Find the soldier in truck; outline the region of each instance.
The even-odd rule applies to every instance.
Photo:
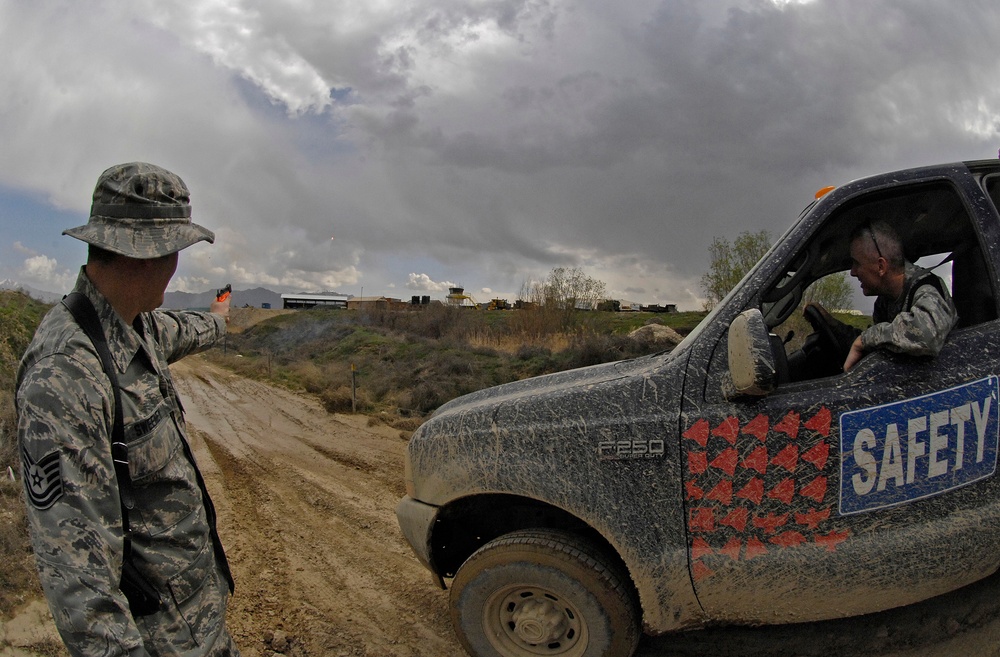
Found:
[[[866,352],[876,349],[886,349],[894,352],[920,356],[936,356],[940,351],[948,334],[957,322],[957,312],[946,285],[937,275],[905,260],[901,239],[888,223],[881,221],[869,221],[856,228],[851,235],[850,249],[851,259],[851,275],[858,279],[864,296],[877,296],[873,314],[873,325],[858,335],[851,344],[843,366],[844,372],[852,368]]]
[[[872,318],[873,325],[862,331],[838,320],[819,304],[810,302],[805,309],[806,316],[818,332],[829,331],[833,338],[825,343],[836,345],[835,353],[805,351],[789,356],[790,364],[799,378],[807,378],[827,369],[822,374],[833,374],[833,366],[847,372],[867,353],[880,349],[913,356],[936,356],[940,351],[948,334],[958,321],[957,312],[945,282],[934,273],[906,260],[903,243],[897,232],[886,221],[867,219],[856,227],[850,234],[850,274],[857,279],[864,295],[876,297]]]

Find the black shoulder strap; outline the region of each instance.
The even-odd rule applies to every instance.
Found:
[[[947,297],[947,289],[940,277],[935,274],[932,271],[926,270],[913,279],[907,292],[904,310],[908,310],[912,305],[917,290],[924,285],[929,285],[936,289],[942,297]]]
[[[92,342],[101,360],[104,370],[110,381],[114,400],[114,421],[111,438],[111,452],[123,506],[123,523],[128,537],[128,524],[127,515],[124,511],[133,507],[132,482],[128,464],[128,454],[124,436],[123,410],[119,385],[115,365],[110,353],[105,335],[95,308],[89,299],[81,293],[73,292],[65,297],[62,303],[71,313]]]

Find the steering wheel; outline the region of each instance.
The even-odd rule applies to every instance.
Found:
[[[825,350],[836,351],[840,349],[840,342],[837,337],[832,323],[834,319],[823,311],[821,306],[811,303],[804,307],[804,315],[814,330],[820,337],[819,346]]]
[[[819,371],[815,372],[815,376],[826,376],[841,372],[846,353],[838,336],[834,319],[819,306],[814,304],[807,304],[803,311],[805,317],[815,332],[807,338],[805,349],[809,354],[810,360]]]

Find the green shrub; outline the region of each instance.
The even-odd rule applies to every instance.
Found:
[[[27,523],[22,497],[20,481],[12,482],[8,477],[8,468],[20,477],[20,466],[16,445],[16,418],[14,404],[14,385],[19,360],[29,343],[40,320],[50,306],[37,301],[19,292],[0,291],[0,560],[4,565],[0,570],[0,615],[6,615],[29,598],[41,596],[27,533]]]

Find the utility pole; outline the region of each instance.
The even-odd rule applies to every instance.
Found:
[[[352,413],[356,413],[356,368],[354,363],[351,364],[352,402]]]

